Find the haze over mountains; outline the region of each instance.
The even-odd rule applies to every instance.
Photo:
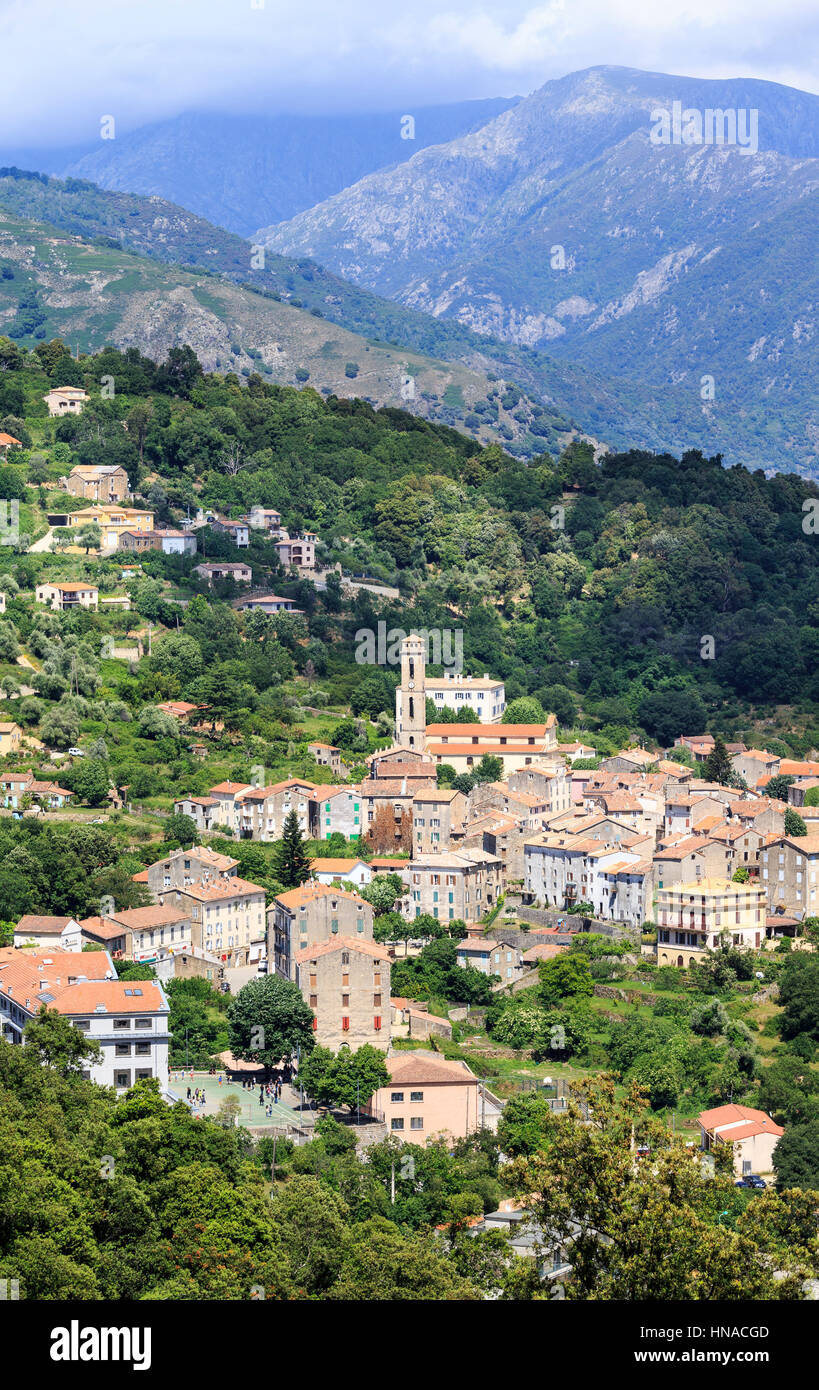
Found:
[[[240,235],[251,236],[259,225],[282,221],[342,190],[374,170],[409,159],[419,148],[444,142],[479,128],[518,99],[496,98],[422,108],[413,113],[391,112],[359,115],[307,116],[293,115],[235,116],[222,113],[188,112],[97,144],[83,155],[59,162],[45,171],[88,179],[103,188],[164,197]],[[410,113],[414,126],[402,119]]]

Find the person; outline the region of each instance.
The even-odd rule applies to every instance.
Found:
[[[264,1096],[262,1092],[260,1092],[259,1098],[259,1102],[260,1106],[264,1104]]]
[[[187,1091],[187,1100],[190,1101],[191,1099],[192,1091],[191,1093],[191,1088],[188,1084]]]
[[[220,1073],[218,1077],[218,1085],[221,1086],[222,1084],[222,1074]]]

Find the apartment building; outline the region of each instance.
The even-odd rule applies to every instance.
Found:
[[[99,923],[111,924],[111,940],[125,938],[124,953],[137,962],[152,963],[163,948],[185,949],[196,943],[195,932],[189,914],[184,905],[171,904],[165,905],[160,903],[143,907],[111,912],[100,918],[83,919],[81,925],[84,935],[88,929],[97,930]]]
[[[457,773],[470,772],[487,753],[501,760],[505,777],[521,768],[540,761],[544,755],[556,750],[556,719],[551,714],[545,724],[430,724],[426,729],[425,751],[438,764],[445,763],[455,768]]]
[[[765,750],[747,749],[745,751],[736,753],[730,759],[733,770],[744,779],[749,788],[754,788],[761,777],[775,776],[779,772],[781,758]]]
[[[627,893],[625,881],[618,893],[618,874],[641,866],[634,882],[640,886],[641,899],[638,905],[638,916],[631,920],[642,921],[648,913],[644,895],[651,883],[645,867],[653,842],[636,836],[627,848],[623,842],[608,842],[583,834],[567,835],[548,832],[524,843],[524,892],[528,901],[566,909],[576,903],[589,902],[595,915],[603,920],[614,920],[617,913],[624,911],[622,904],[635,898],[636,890],[631,884]]]
[[[466,814],[467,798],[462,792],[437,788],[416,791],[412,799],[412,828],[414,853],[428,853],[449,849],[453,833],[461,835]]]
[[[409,919],[425,914],[444,921],[463,920],[467,925],[477,923],[482,916],[493,907],[503,890],[503,866],[501,860],[477,848],[457,853],[414,853],[409,865],[409,893],[402,903],[403,914]]]
[[[307,950],[342,938],[372,942],[374,909],[355,893],[315,881],[308,881],[300,887],[278,895],[267,910],[267,956],[277,974],[287,979],[295,979],[295,963],[297,955]]]
[[[508,775],[506,782],[510,796],[522,793],[535,798],[537,803],[547,803],[551,815],[572,809],[571,779],[565,764],[554,751],[541,761],[519,768]]]
[[[188,887],[192,884],[236,878],[238,861],[231,857],[217,852],[208,847],[195,845],[189,849],[177,849],[147,868],[147,883],[150,890],[154,894],[171,889]]]
[[[480,678],[449,672],[438,678],[425,675],[424,688],[426,696],[433,701],[437,709],[451,709],[457,712],[464,708],[474,711],[481,723],[500,723],[506,706],[504,681],[491,679],[486,673]]]
[[[97,587],[87,582],[50,582],[37,585],[35,591],[35,599],[37,603],[44,604],[55,611],[69,611],[76,608],[97,609],[99,602],[99,592]]]
[[[386,1050],[391,1042],[392,1012],[390,1001],[390,960],[385,947],[359,937],[339,937],[297,951],[295,958],[295,978],[304,999],[314,1013],[313,1026],[316,1043],[336,1051],[346,1043],[353,1051],[366,1044]]]
[[[782,836],[763,845],[759,851],[760,882],[765,893],[769,909],[773,911],[784,911],[800,918],[819,915],[819,901],[817,875],[819,868],[819,830],[813,830],[805,836]]]
[[[701,878],[656,890],[655,915],[658,931],[656,957],[658,965],[674,965],[685,969],[694,961],[702,960],[707,950],[717,948],[723,943],[743,948],[759,949],[765,937],[765,891],[761,884],[740,884],[721,878]]]
[[[262,887],[235,876],[161,891],[157,895],[162,905],[175,908],[190,921],[192,938],[191,944],[211,955],[217,955],[230,966],[245,966],[261,958],[264,954],[265,934],[265,893]]]
[[[315,566],[315,552],[318,536],[314,533],[309,532],[299,537],[290,537],[286,533],[274,542],[280,562],[285,569],[292,568],[313,570]]]
[[[24,952],[8,947],[0,949],[0,1021],[5,1039],[14,1044],[24,1043],[25,1025],[38,1014],[42,1005],[59,1013],[102,1047],[102,1060],[90,1066],[84,1075],[98,1084],[125,1090],[141,1079],[157,1078],[163,1091],[168,1089],[169,1008],[163,989],[157,981],[119,981],[108,951],[85,953],[80,951]]]
[[[372,1096],[371,1111],[383,1117],[389,1133],[408,1142],[424,1145],[442,1136],[449,1144],[484,1127],[496,1129],[501,1107],[464,1061],[446,1061],[436,1054],[417,1049],[410,1053],[399,1052],[385,1059],[391,1081]]]
[[[333,834],[340,834],[351,841],[358,841],[365,831],[363,802],[359,786],[323,786],[317,785],[311,798],[314,823],[314,837],[320,839],[330,839]]]
[[[664,820],[662,829],[665,837],[691,832],[704,822],[717,823],[723,819],[725,807],[719,800],[708,796],[693,794],[687,790],[679,792],[669,791],[666,796]]]

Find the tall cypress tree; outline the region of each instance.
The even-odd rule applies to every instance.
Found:
[[[291,811],[284,821],[282,840],[276,848],[274,859],[274,873],[285,888],[296,888],[310,877],[310,862],[305,846],[296,811]]]
[[[705,780],[729,786],[734,775],[731,761],[723,740],[720,736],[715,736],[714,747],[707,757],[704,764],[703,773]]]

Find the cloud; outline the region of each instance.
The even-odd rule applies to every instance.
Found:
[[[464,98],[526,93],[553,77],[594,64],[607,63],[701,76],[755,76],[819,91],[819,26],[813,0],[720,0],[687,0],[683,15],[676,6],[647,5],[645,0],[447,0],[399,0],[386,9],[383,0],[254,0],[214,0],[4,0],[0,21],[0,51],[3,55],[3,140],[6,145],[50,145],[96,139],[102,115],[115,115],[119,131],[191,109],[273,112],[395,109]]]

